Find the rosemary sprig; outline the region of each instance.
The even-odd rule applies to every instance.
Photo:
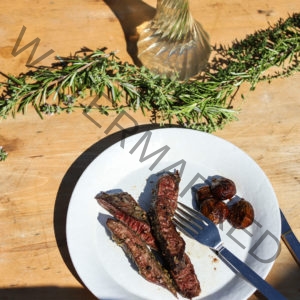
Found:
[[[0,146],[0,161],[5,161],[8,155],[8,153],[4,150],[2,146]]]
[[[25,113],[29,103],[33,106],[39,115],[66,112],[71,112],[75,109],[81,109],[86,112],[92,109],[98,110],[101,114],[106,115],[111,111],[119,112],[125,109],[148,111],[152,112],[153,121],[163,124],[168,122],[203,131],[212,132],[223,127],[227,123],[236,119],[236,111],[232,106],[232,100],[242,83],[248,82],[253,90],[259,82],[265,80],[270,81],[279,77],[287,77],[300,70],[299,58],[300,52],[300,14],[294,14],[285,20],[280,20],[274,25],[264,30],[260,30],[240,41],[235,41],[230,47],[220,46],[213,46],[212,59],[206,71],[199,78],[182,82],[152,73],[144,67],[139,67],[121,62],[114,52],[107,53],[105,48],[94,51],[84,48],[73,56],[65,57],[57,57],[57,61],[49,67],[41,66],[17,76],[1,74],[6,77],[6,82],[2,83],[3,89],[0,99],[0,118],[6,118],[10,113],[14,116],[19,112]],[[93,95],[101,97],[106,92],[110,97],[111,105],[101,105],[93,106],[85,104],[86,95]],[[265,74],[272,67],[277,67],[273,73]]]

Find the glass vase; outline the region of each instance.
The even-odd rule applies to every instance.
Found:
[[[192,17],[189,6],[189,0],[158,0],[156,13],[153,19],[140,28],[140,36],[138,42],[138,57],[143,65],[156,73],[165,74],[169,77],[176,76],[182,80],[187,79],[196,75],[204,69],[207,64],[211,50],[208,35],[200,24]]]

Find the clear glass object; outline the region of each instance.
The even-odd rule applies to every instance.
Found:
[[[208,35],[200,24],[192,17],[189,6],[189,0],[158,0],[156,13],[153,19],[149,22],[145,24],[140,29],[140,36],[138,42],[138,57],[142,64],[154,72],[161,74],[165,74],[170,77],[177,74],[182,81],[196,75],[204,69],[207,64],[211,50]]]

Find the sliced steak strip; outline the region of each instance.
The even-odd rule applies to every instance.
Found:
[[[175,210],[177,206],[177,202],[180,178],[178,172],[174,174],[165,174],[160,177],[156,185],[152,206],[149,212],[149,217],[152,229],[157,242],[164,258],[170,267],[175,268],[180,261],[182,261],[185,249],[185,243],[181,236],[178,233],[175,226],[172,221]]]
[[[148,248],[146,243],[134,232],[121,222],[120,221],[109,218],[106,224],[109,229],[112,233],[113,238],[119,246],[121,246],[125,252],[134,262],[138,268],[139,272],[144,278],[150,282],[157,284],[167,289],[176,296],[177,293],[169,274],[156,259],[152,252]]]
[[[185,252],[185,243],[183,239],[177,231],[172,219],[177,206],[177,202],[180,178],[178,173],[176,171],[175,174],[167,174],[162,176],[157,183],[157,188],[150,212],[149,213],[149,217],[153,232],[167,267],[173,279],[178,291],[183,297],[190,298],[198,296],[201,290],[200,288],[200,284],[195,273],[194,268],[188,256]]]
[[[179,265],[178,263],[178,267],[170,270],[171,275],[180,294],[184,297],[190,299],[199,295],[201,291],[200,284],[194,270],[193,264],[192,264],[188,255],[184,253],[184,257],[183,260]]]
[[[156,188],[155,195],[156,199],[160,199],[162,196],[164,202],[169,205],[168,206],[169,211],[170,209],[170,214],[173,216],[177,207],[177,203],[179,188],[180,177],[178,171],[174,171],[176,172],[173,174],[165,174],[160,177],[157,183]]]
[[[158,197],[155,202],[153,209],[150,210],[149,214],[149,218],[152,226],[153,232],[160,249],[162,255],[168,264],[171,268],[175,268],[178,264],[183,258],[184,253],[185,249],[185,243],[183,239],[177,231],[175,226],[172,221],[172,216],[174,216],[170,214],[170,208],[168,198]]]
[[[124,223],[129,227],[135,232],[140,235],[141,239],[145,241],[152,249],[158,249],[154,238],[151,232],[151,229],[147,214],[139,205],[133,197],[129,194],[125,192],[117,193],[113,194],[109,194],[102,192],[96,196],[98,203],[117,219]]]

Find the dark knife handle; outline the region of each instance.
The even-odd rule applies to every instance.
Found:
[[[300,267],[300,244],[296,237],[292,231],[289,231],[281,235],[282,239],[293,256],[299,267]]]

